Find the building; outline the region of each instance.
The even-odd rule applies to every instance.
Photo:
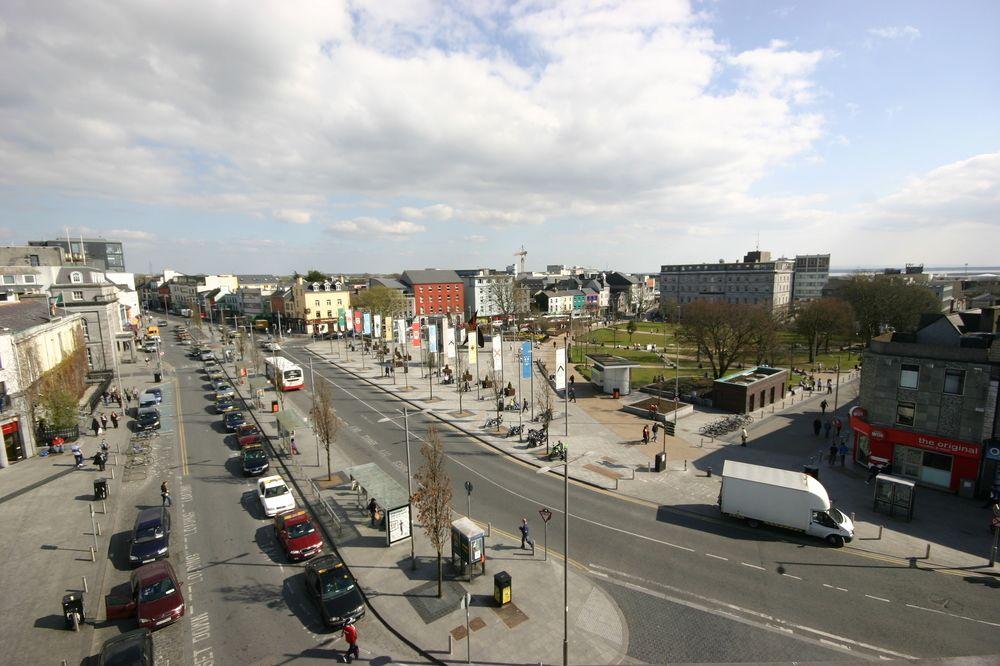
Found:
[[[740,414],[748,413],[784,399],[789,374],[788,370],[764,366],[760,366],[751,369],[741,370],[713,381],[712,400],[713,407]]]
[[[217,289],[224,288],[226,293],[235,291],[238,287],[238,281],[235,275],[176,275],[166,284],[169,288],[169,301],[171,310],[176,312],[182,309],[194,309],[201,306],[199,294]]]
[[[404,305],[403,316],[408,319],[413,319],[416,315],[415,300],[411,289],[397,280],[392,278],[382,277],[370,277],[366,285],[367,289],[378,287],[389,289],[397,291],[401,294]]]
[[[95,371],[114,371],[116,362],[135,362],[135,340],[139,313],[130,311],[130,307],[120,297],[120,290],[118,286],[107,280],[104,272],[85,266],[67,266],[58,268],[49,288],[58,313],[81,315],[82,332],[86,345],[88,368]]]
[[[82,340],[82,316],[75,314],[53,316],[47,299],[28,299],[21,302],[0,303],[0,440],[0,467],[6,467],[35,454],[34,427],[28,396],[28,392],[39,379],[73,354]]]
[[[260,289],[269,292],[273,292],[280,284],[288,282],[287,278],[283,279],[279,276],[267,274],[245,274],[236,276],[239,287]]]
[[[805,301],[816,300],[822,297],[822,291],[829,279],[830,261],[830,254],[819,254],[815,255],[796,255],[793,276],[792,300],[797,301]]]
[[[517,313],[519,299],[516,298],[514,276],[508,273],[499,272],[488,269],[480,269],[471,275],[461,276],[464,284],[464,301],[467,307],[476,312],[478,317],[500,317]]]
[[[42,247],[26,246],[8,246],[0,247],[0,293],[13,296],[24,296],[48,294],[48,284],[46,277],[52,271],[45,271],[43,267],[57,267],[65,264],[65,249],[58,247]]]
[[[122,242],[100,238],[69,238],[58,240],[29,241],[28,246],[47,247],[60,247],[65,250],[69,263],[82,266],[87,266],[113,272],[125,272],[125,266]]]
[[[742,261],[728,263],[721,260],[716,264],[661,265],[660,284],[660,300],[662,305],[685,304],[700,301],[710,301],[737,304],[758,305],[773,312],[787,311],[791,301],[795,261],[785,259],[771,259],[769,252],[754,251],[747,253]]]
[[[969,495],[987,493],[993,484],[1000,482],[999,461],[990,458],[989,449],[1000,443],[998,439],[998,386],[1000,379],[999,307],[958,313],[925,315],[914,332],[890,332],[874,338],[863,354],[859,406],[852,410],[850,420],[854,435],[853,459],[859,463],[889,464],[893,474],[914,480],[919,484]]]
[[[320,282],[305,282],[304,278],[298,276],[292,286],[292,300],[294,307],[294,315],[290,325],[309,334],[328,332],[338,325],[339,317],[350,309],[351,290],[341,283],[328,281]]]
[[[399,282],[411,289],[415,300],[415,316],[446,314],[461,315],[465,313],[471,316],[471,306],[467,310],[464,297],[464,285],[462,280],[454,270],[425,269],[405,271],[401,276]]]
[[[581,290],[566,290],[562,291],[541,291],[534,296],[539,312],[551,315],[578,315],[584,311],[586,303],[586,294]]]

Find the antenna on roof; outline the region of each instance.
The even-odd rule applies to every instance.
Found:
[[[756,250],[759,251],[760,247],[760,242],[759,244],[760,237],[760,233],[761,232],[757,231],[756,238]]]

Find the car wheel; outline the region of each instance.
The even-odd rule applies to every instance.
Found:
[[[838,534],[831,534],[826,537],[826,540],[831,547],[839,548],[843,547],[845,542],[844,538]]]
[[[760,527],[760,523],[758,520],[752,519],[747,519],[747,525],[752,528],[756,528]]]

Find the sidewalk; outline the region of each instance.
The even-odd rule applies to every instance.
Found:
[[[641,444],[641,429],[651,421],[622,411],[621,406],[637,397],[618,399],[595,393],[588,382],[576,382],[577,402],[567,404],[561,399],[554,400],[554,417],[550,426],[550,442],[565,441],[572,452],[587,452],[588,456],[570,465],[571,476],[576,480],[654,503],[719,519],[717,504],[721,471],[726,458],[797,470],[827,450],[827,442],[812,435],[811,422],[820,412],[820,401],[834,402],[826,392],[800,393],[785,402],[755,413],[748,448],[740,447],[738,433],[718,440],[698,436],[700,426],[721,417],[721,413],[699,408],[694,414],[679,421],[677,437],[666,437],[661,429],[659,443]],[[866,471],[857,466],[831,467],[822,462],[819,477],[839,507],[856,518],[856,539],[849,547],[899,559],[924,567],[955,567],[989,571],[988,513],[978,501],[918,487],[914,519],[910,523],[872,511],[873,487],[865,484]],[[492,391],[480,389],[482,400],[476,400],[476,389],[462,394],[462,412],[455,385],[440,386],[435,379],[431,401],[429,379],[420,377],[420,369],[411,368],[405,391],[402,373],[386,378],[370,356],[363,365],[356,351],[346,359],[341,346],[322,342],[305,345],[318,360],[330,362],[449,423],[488,444],[523,461],[539,466],[546,464],[545,446],[529,449],[515,437],[503,438],[509,425],[523,422],[526,430],[541,426],[530,422],[528,413],[505,412],[502,431],[486,430],[481,426],[496,414]],[[856,374],[841,375],[838,416],[847,425],[847,407],[856,399],[858,387]],[[514,343],[505,343],[506,381],[517,387]],[[667,452],[667,472],[656,473],[649,471],[656,452]],[[491,367],[488,346],[479,357],[485,368]],[[544,377],[533,367],[536,393]],[[528,382],[523,379],[520,395],[530,396]],[[543,349],[536,360],[551,351]],[[851,442],[849,427],[843,432]]]

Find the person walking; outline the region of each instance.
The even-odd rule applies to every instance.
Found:
[[[94,454],[93,459],[94,465],[98,467],[101,472],[105,472],[106,460],[106,455],[103,451],[99,451]]]
[[[162,506],[169,507],[172,505],[172,500],[169,493],[167,481],[163,480],[161,483],[161,500]]]
[[[814,435],[818,437],[820,433],[822,427],[822,423],[820,419],[816,418],[813,422]]]
[[[741,447],[746,447],[747,445],[748,433],[745,427],[743,427],[740,432],[741,442]]]
[[[866,482],[866,485],[870,484],[880,473],[882,471],[882,467],[876,463],[870,460],[869,462],[868,475]]]
[[[290,434],[290,450],[293,455],[298,455],[299,453],[297,448],[294,434]]]
[[[828,452],[828,464],[832,467],[835,463],[837,452],[837,446],[835,442],[832,442],[829,447]]]
[[[649,444],[649,438],[650,434],[648,425],[644,425],[642,432],[642,440],[644,444]]]
[[[71,447],[71,451],[74,457],[75,465],[78,469],[83,467],[84,461],[84,456],[80,447],[79,444],[74,443]]]
[[[843,424],[839,417],[835,417],[833,423],[835,431],[835,435],[839,438],[840,436]]]
[[[839,463],[841,467],[845,467],[846,456],[848,452],[848,448],[845,441],[841,438],[838,445],[837,450],[838,455],[839,459]]]
[[[352,619],[343,626],[343,636],[348,645],[347,650],[342,654],[341,658],[344,663],[351,663],[353,659],[359,658],[358,633]]]
[[[99,435],[100,425],[98,418],[95,415],[92,419],[91,427],[93,431],[95,437]]]
[[[374,527],[378,510],[378,504],[373,496],[367,506],[370,516],[370,527]]]
[[[823,424],[824,432],[824,438],[829,439],[832,426],[831,420],[827,419]]]
[[[658,441],[658,436],[660,428],[659,422],[654,422],[652,429],[652,442],[655,443]]]
[[[100,419],[101,427],[102,431],[106,431],[107,429],[107,425],[108,419],[106,415],[102,412],[101,412],[99,417]]]
[[[827,394],[832,394],[833,392],[833,388],[832,379],[827,378]]]
[[[577,401],[575,391],[572,385],[569,389],[569,402],[571,402],[576,403]]]
[[[828,406],[828,405],[827,401],[825,399],[820,403],[821,411],[824,415],[826,410]]]
[[[119,429],[119,419],[118,415],[115,411],[111,411],[110,418],[114,429]]]
[[[522,401],[521,412],[522,414],[526,412],[528,410],[529,404],[526,398]]]
[[[521,535],[521,549],[526,549],[526,544],[530,546],[532,551],[534,551],[534,542],[530,535],[530,530],[527,519],[526,517],[522,517],[522,522],[519,528]]]

